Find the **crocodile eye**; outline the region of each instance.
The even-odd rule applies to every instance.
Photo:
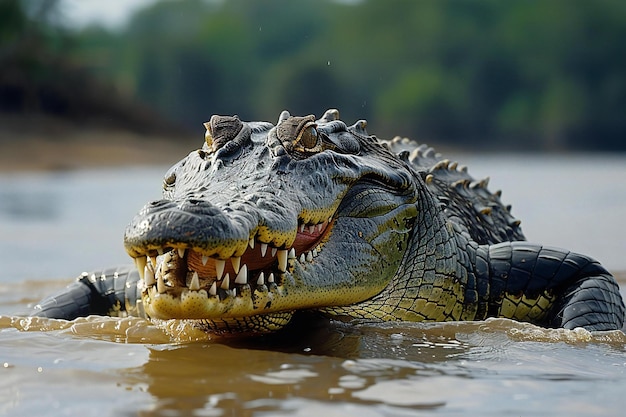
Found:
[[[164,197],[166,197],[173,192],[175,185],[177,177],[177,169],[185,164],[184,160],[177,163],[170,168],[166,173],[163,180],[163,192]]]
[[[174,172],[170,172],[172,173],[168,173],[164,178],[164,186],[165,188],[170,187],[174,185],[176,181],[176,173]]]
[[[209,149],[209,150],[216,151],[224,146],[230,141],[234,140],[243,128],[243,122],[236,116],[225,116],[213,115],[209,122],[203,123],[206,129],[205,136],[205,141]]]
[[[315,123],[309,122],[302,128],[295,141],[294,140],[294,145],[299,145],[306,150],[313,150],[316,146],[318,144],[319,138]]]
[[[212,149],[213,141],[211,126],[210,122],[205,122],[204,125],[206,129],[205,134],[205,141],[209,149]]]
[[[164,178],[163,183],[163,193],[164,197],[166,197],[173,192],[176,180],[176,173],[174,172],[168,172]]]
[[[323,142],[323,135],[317,130],[317,124],[313,115],[302,117],[291,116],[285,111],[275,129],[276,136],[280,141],[287,152],[293,157],[297,159],[302,159],[318,153],[322,152],[326,149]]]

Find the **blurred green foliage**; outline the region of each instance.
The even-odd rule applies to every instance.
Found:
[[[136,13],[126,27],[115,32],[93,27],[72,34],[71,46],[64,53],[104,82],[111,82],[126,95],[133,96],[156,107],[164,115],[196,129],[213,114],[238,114],[242,119],[275,121],[280,111],[287,108],[292,114],[322,113],[328,107],[339,107],[343,119],[350,122],[363,118],[370,122],[371,130],[384,137],[399,134],[431,143],[446,143],[471,149],[587,149],[626,150],[626,3],[622,0],[378,0],[348,1],[312,0],[234,0],[212,1],[192,0],[184,1],[161,1]],[[0,22],[2,37],[14,30]]]
[[[106,32],[99,36],[81,36],[58,26],[58,2],[54,0],[23,1],[19,0],[0,0],[0,142],[14,140],[14,135],[6,133],[12,129],[20,133],[38,131],[49,134],[51,125],[57,131],[59,120],[80,126],[116,127],[144,134],[165,134],[182,132],[175,124],[164,120],[155,120],[155,112],[137,100],[119,93],[115,87],[117,80],[112,77],[104,82],[97,82],[92,71],[94,62],[84,62],[91,57],[84,52],[90,43],[99,48],[108,48],[110,36]],[[108,67],[110,63],[104,61],[104,66]]]

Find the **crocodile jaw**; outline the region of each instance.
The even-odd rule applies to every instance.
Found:
[[[252,237],[241,256],[232,256],[227,259],[216,258],[216,254],[206,255],[193,248],[172,249],[166,252],[164,248],[157,249],[163,255],[140,256],[135,259],[138,269],[143,272],[142,292],[145,309],[149,316],[160,319],[177,318],[196,319],[241,317],[271,311],[287,311],[291,308],[307,304],[304,293],[300,298],[289,276],[298,263],[313,264],[322,248],[324,235],[331,227],[331,218],[321,223],[301,226],[292,247],[280,250]]]
[[[370,228],[371,219],[339,217],[316,225],[301,226],[290,249],[277,249],[256,240],[248,244],[246,250],[239,256],[223,259],[203,255],[192,248],[173,249],[158,256],[158,252],[136,258],[138,269],[143,270],[142,291],[143,306],[148,316],[159,319],[175,318],[197,320],[200,327],[213,331],[230,333],[247,332],[259,333],[277,330],[288,323],[294,311],[355,304],[375,296],[387,286],[398,269],[403,256],[400,247],[406,244],[411,232],[411,225],[406,222],[415,216],[415,205],[405,204],[379,217],[377,227]],[[348,250],[344,244],[361,238],[363,244],[354,252]],[[385,241],[385,246],[377,246],[379,240]]]

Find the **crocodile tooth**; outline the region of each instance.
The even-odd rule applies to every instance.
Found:
[[[260,248],[262,258],[263,256],[264,258],[267,252],[267,248],[269,246],[265,243],[261,243]]]
[[[156,267],[157,263],[157,257],[155,256],[150,256],[149,258],[151,263],[153,267]]]
[[[247,282],[247,265],[243,264],[237,275],[235,280],[235,284],[246,284]]]
[[[264,274],[263,270],[259,275],[259,276],[256,283],[257,283],[258,286],[264,285],[265,281]]]
[[[300,233],[303,233],[305,228],[305,224],[303,223],[301,223],[299,229]]]
[[[272,247],[271,252],[271,257],[272,257],[276,256],[277,250],[277,248],[276,247]]]
[[[185,248],[178,248],[178,252],[179,258],[183,258],[185,254]]]
[[[221,280],[225,267],[225,262],[224,260],[216,259],[215,263],[216,271],[216,280]]]
[[[306,261],[311,262],[313,259],[313,254],[311,252],[307,252],[306,255]]]
[[[277,255],[278,259],[278,269],[282,272],[286,272],[287,266],[287,250],[279,250]]]
[[[217,294],[217,281],[214,281],[211,286],[209,290],[209,294],[212,296],[218,295]]]
[[[323,223],[320,223],[317,225],[318,233],[321,233],[323,231],[324,225]]]
[[[305,254],[303,253],[301,254],[299,259],[300,263],[304,263],[306,260]]]
[[[252,249],[254,249],[255,245],[255,241],[254,238],[250,238],[249,243],[249,247]]]
[[[163,264],[165,264],[171,261],[172,257],[170,252],[167,252],[163,257]]]
[[[226,274],[223,279],[221,284],[220,287],[221,288],[225,290],[228,290],[230,286],[230,280],[229,273],[226,273]]]
[[[136,267],[142,279],[144,278],[143,275],[145,267],[147,263],[147,259],[145,256],[141,256],[134,259]]]
[[[312,252],[313,257],[317,257],[318,255],[318,253],[317,249],[313,249]]]
[[[175,279],[176,278],[173,272],[169,271],[167,273],[163,274],[162,274],[165,286],[172,287]]]
[[[150,269],[147,265],[144,269],[144,282],[146,287],[150,287],[156,284],[154,273],[151,268]]]
[[[204,267],[207,263],[209,259],[209,256],[203,255],[202,254],[201,261]]]
[[[275,274],[271,273],[270,274],[268,277],[267,282],[269,283],[273,283],[275,279],[274,280],[274,275]]]
[[[162,294],[166,292],[167,289],[163,278],[163,275],[160,275],[157,280],[157,289],[158,293]]]
[[[308,229],[309,229],[309,233],[311,234],[315,234],[316,230],[316,226],[314,225],[310,225]]]
[[[288,253],[287,259],[296,259],[296,255],[295,248],[291,248]]]
[[[240,269],[240,265],[241,257],[232,257],[231,260],[232,265],[235,273],[238,273]]]
[[[192,277],[191,281],[188,287],[191,290],[196,291],[200,289],[199,277],[197,272],[194,271]]]

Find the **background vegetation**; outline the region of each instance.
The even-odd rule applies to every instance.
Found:
[[[368,119],[370,130],[382,137],[402,135],[433,144],[446,144],[472,149],[523,149],[546,150],[581,149],[626,150],[626,3],[622,0],[445,0],[281,1],[277,0],[161,1],[136,13],[124,28],[114,31],[93,26],[76,32],[61,27],[55,2],[47,2],[50,7],[37,15],[18,0],[1,0],[0,9],[0,109],[5,112],[39,111],[74,115],[79,121],[100,113],[112,120],[125,119],[128,125],[141,125],[150,108],[159,113],[161,121],[171,120],[188,129],[201,130],[201,123],[214,114],[237,114],[245,120],[275,120],[283,108],[294,114],[321,114],[327,107],[339,108],[344,120]]]

